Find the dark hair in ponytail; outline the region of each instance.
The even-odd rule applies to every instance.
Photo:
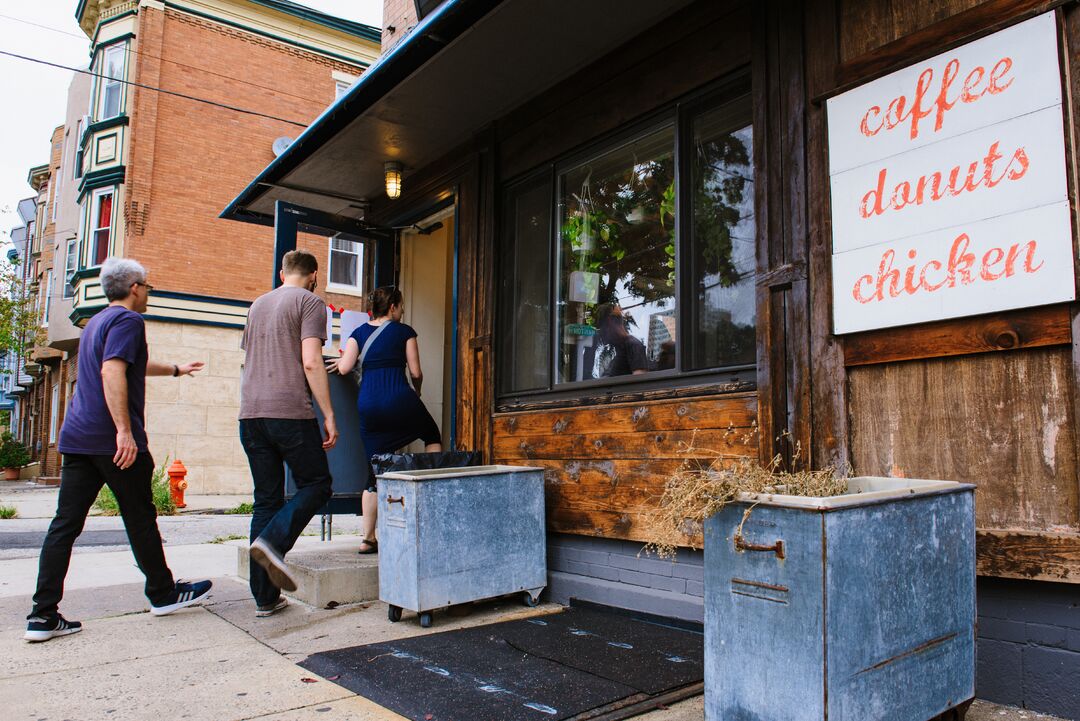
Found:
[[[384,286],[372,290],[368,295],[368,308],[373,318],[379,318],[387,315],[392,305],[401,305],[403,301],[403,296],[400,290],[393,286]]]

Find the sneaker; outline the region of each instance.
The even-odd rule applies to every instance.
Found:
[[[260,537],[255,539],[251,544],[249,549],[250,559],[264,568],[269,576],[272,583],[280,589],[291,593],[297,589],[297,584],[288,569],[282,555],[269,544]]]
[[[51,618],[38,617],[29,618],[27,629],[24,635],[25,640],[31,642],[41,642],[49,640],[55,637],[73,634],[82,631],[82,624],[78,622],[69,622],[59,614]]]
[[[203,600],[210,592],[212,584],[208,579],[192,583],[180,581],[176,583],[172,596],[167,603],[159,606],[151,605],[151,613],[158,616],[167,615],[185,607],[193,605]]]
[[[287,598],[283,596],[279,596],[278,600],[268,605],[257,605],[256,618],[269,617],[282,610],[288,606],[288,602]]]

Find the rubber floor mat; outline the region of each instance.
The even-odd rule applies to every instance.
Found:
[[[662,626],[618,614],[571,608],[561,613],[331,651],[310,656],[299,665],[381,705],[415,721],[500,721],[569,719],[593,709],[634,697],[651,696],[703,681],[703,637],[698,633]]]

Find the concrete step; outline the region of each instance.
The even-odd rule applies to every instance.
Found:
[[[287,595],[322,609],[332,602],[341,604],[378,600],[378,554],[357,554],[360,544],[360,536],[340,536],[324,542],[314,537],[301,537],[294,548],[286,556],[286,561],[298,584],[297,590]],[[237,575],[246,580],[249,576],[250,559],[246,542],[238,545],[238,566]]]

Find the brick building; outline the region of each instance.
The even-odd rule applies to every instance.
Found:
[[[74,378],[75,334],[51,330],[67,319],[81,326],[106,304],[98,280],[101,263],[109,256],[134,257],[148,268],[154,289],[146,318],[151,357],[206,362],[206,369],[192,380],[150,379],[147,389],[147,417],[151,450],[158,462],[179,457],[188,468],[191,493],[240,493],[250,489],[250,478],[237,433],[241,355],[239,341],[249,303],[272,286],[273,237],[263,229],[221,221],[216,214],[241,187],[336,99],[379,54],[379,32],[375,28],[326,15],[284,0],[80,0],[75,15],[91,42],[91,84],[83,102],[69,101],[69,121],[54,134],[54,161],[69,149],[73,183],[61,172],[71,193],[75,225],[71,233],[51,228],[53,241],[40,258],[39,283],[47,284],[55,301],[49,308],[47,353],[59,370],[42,374],[40,409],[64,408]],[[308,234],[301,243],[319,258],[326,301],[337,308],[361,309],[364,262],[358,244]],[[34,433],[47,453],[51,424],[37,423]]]

